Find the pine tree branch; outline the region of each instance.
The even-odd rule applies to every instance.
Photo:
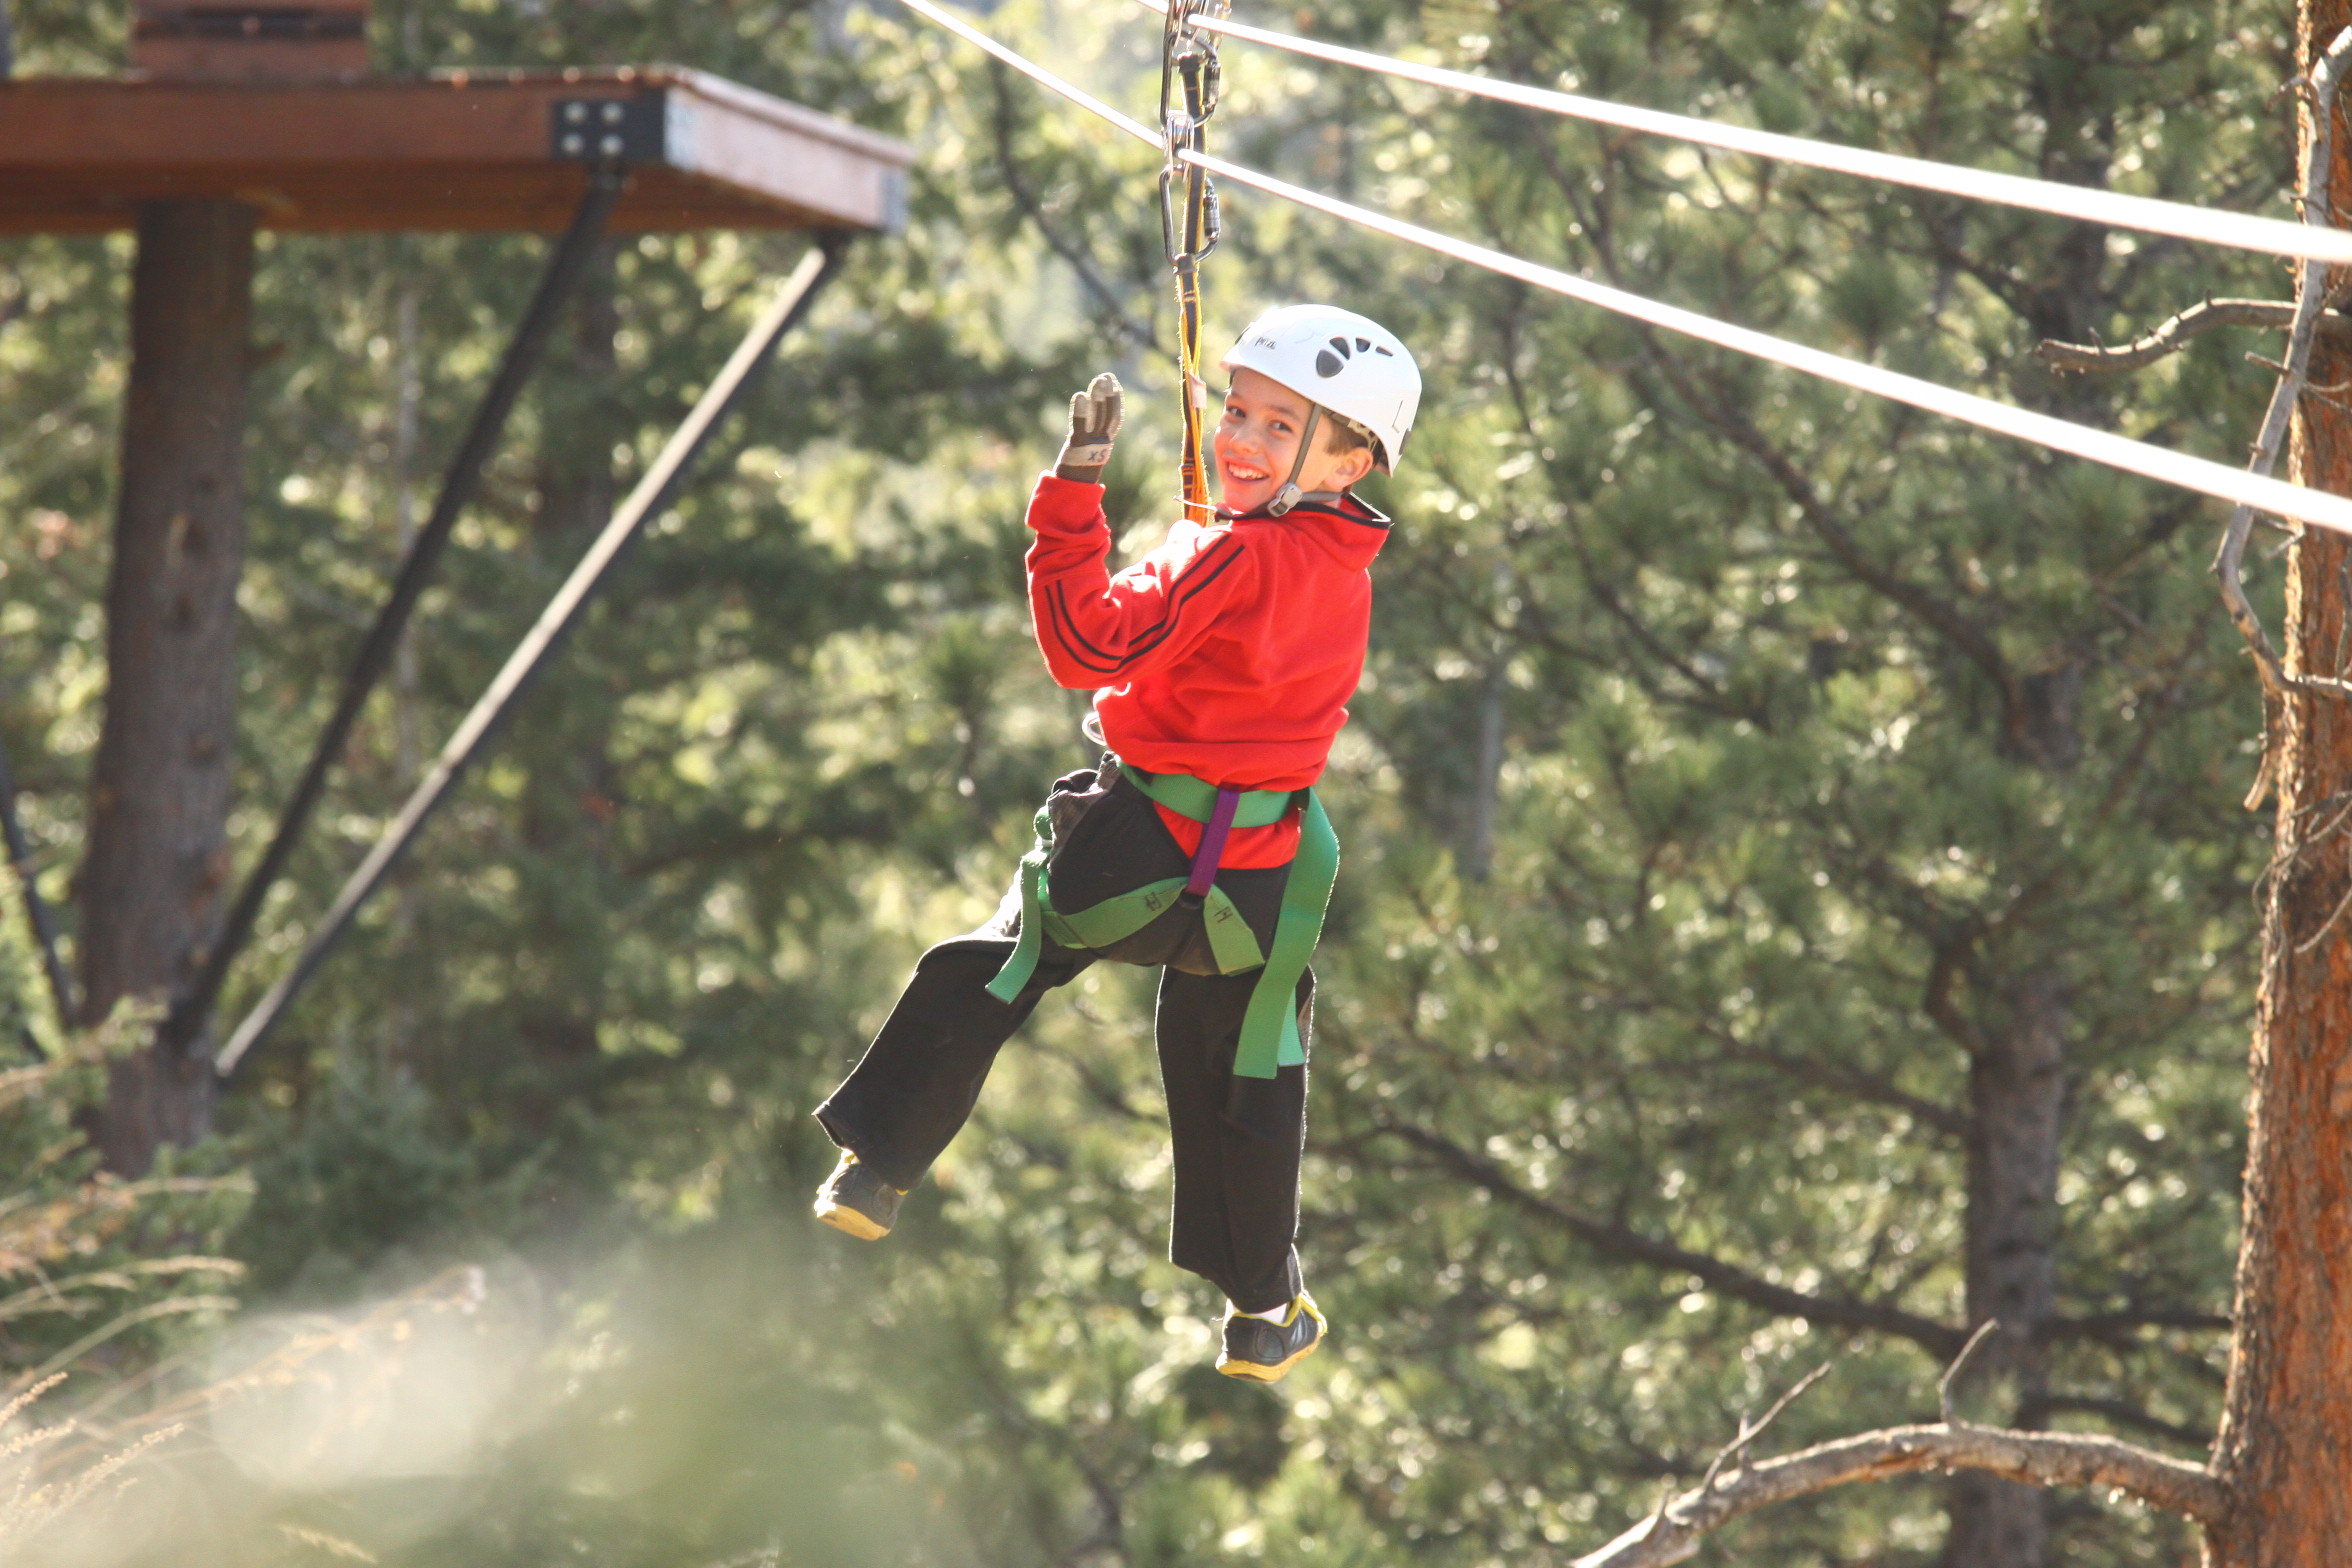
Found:
[[[1911,1094],[1886,1078],[1848,1062],[1808,1057],[1763,1044],[1748,1042],[1721,1026],[1702,1020],[1693,1024],[1699,1033],[1718,1043],[1720,1061],[1750,1063],[1770,1068],[1798,1082],[1833,1089],[1872,1104],[1903,1112],[1924,1126],[1956,1138],[1965,1138],[1972,1129],[1972,1118],[1966,1110]]]
[[[1690,1250],[1621,1224],[1580,1213],[1519,1185],[1501,1167],[1428,1130],[1407,1124],[1383,1121],[1378,1129],[1430,1155],[1437,1163],[1515,1207],[1554,1224],[1601,1251],[1658,1268],[1690,1274],[1718,1293],[1778,1314],[1830,1326],[1887,1333],[1916,1344],[1946,1359],[1962,1349],[1966,1336],[1957,1329],[1880,1301],[1815,1294],[1772,1283],[1718,1257]]]
[[[1796,506],[1802,519],[1847,574],[1938,632],[1992,681],[2000,695],[2006,731],[2016,734],[2022,710],[2017,679],[1995,640],[1961,611],[1890,566],[1874,561],[1832,512],[1809,476],[1719,389],[1702,388],[1695,373],[1647,328],[1636,328],[1645,356],[1688,408],[1760,463]],[[1588,208],[1583,199],[1586,176],[1565,171],[1543,139],[1537,139],[1537,153],[1577,214],[1607,279],[1624,286],[1604,200]],[[2000,293],[1989,273],[1979,279]],[[1972,273],[1974,262],[1955,256]],[[2022,301],[2012,300],[2012,307],[2024,313]]]
[[[2205,1468],[2107,1437],[2020,1431],[1938,1423],[1866,1432],[1747,1466],[1681,1495],[1604,1547],[1576,1560],[1571,1568],[1665,1568],[1691,1558],[1708,1532],[1764,1507],[1844,1486],[1922,1472],[1974,1471],[2041,1487],[2088,1486],[2112,1488],[2203,1524],[2220,1519],[2228,1502],[2224,1485]]]
[[[2293,325],[2297,307],[2293,301],[2230,298],[2204,301],[2185,309],[2129,343],[2111,347],[2101,343],[2077,344],[2046,338],[2035,349],[2036,358],[2056,371],[2073,373],[2108,372],[2142,368],[2186,347],[2194,338],[2219,328],[2243,326],[2285,329]],[[2352,319],[2330,310],[2319,318],[2319,330],[2334,342],[2352,343]]]
[[[1031,189],[1020,162],[1014,142],[1015,123],[1012,97],[1008,90],[1005,67],[993,59],[987,63],[995,102],[993,125],[998,160],[1008,193],[1056,254],[1070,267],[1088,292],[1095,297],[1106,323],[1137,347],[1150,347],[1154,337],[1149,327],[1130,316],[1121,293],[1103,278],[1085,247],[1061,234],[1051,221],[1042,200]]]
[[[2126,1309],[2058,1318],[2047,1325],[2045,1332],[2054,1338],[2101,1339],[2143,1328],[2165,1328],[2182,1330],[2227,1332],[2234,1324],[2229,1315],[2192,1308],[2151,1308]]]
[[[1825,501],[1810,475],[1716,386],[1704,386],[1682,361],[1645,332],[1642,338],[1653,364],[1688,405],[1735,445],[1748,452],[1791,500],[1802,520],[1846,574],[1937,632],[1991,681],[2000,697],[2005,732],[2015,735],[2021,731],[2023,707],[2018,680],[1994,638],[1959,609],[1891,565],[1872,558]]]

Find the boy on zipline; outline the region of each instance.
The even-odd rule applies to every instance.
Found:
[[[1029,502],[1028,590],[1036,636],[1057,683],[1096,692],[1088,731],[1110,748],[1099,766],[1057,780],[1037,819],[1037,843],[998,914],[982,929],[931,948],[858,1067],[815,1114],[843,1154],[814,1203],[820,1220],[863,1240],[888,1234],[902,1200],[968,1118],[997,1051],[1043,996],[1099,959],[1162,967],[1155,1035],[1171,1125],[1175,1186],[1170,1260],[1218,1285],[1228,1299],[1219,1371],[1272,1382],[1318,1346],[1327,1324],[1303,1284],[1295,1248],[1313,978],[1307,969],[1336,871],[1338,845],[1314,790],[1362,671],[1370,625],[1370,567],[1390,524],[1349,490],[1400,456],[1420,400],[1420,374],[1402,343],[1374,322],[1337,308],[1293,305],[1253,322],[1223,361],[1232,379],[1212,443],[1221,502],[1213,526],[1178,523],[1166,544],[1114,576],[1100,480],[1122,420],[1121,387],[1107,372],[1072,399],[1068,441]]]

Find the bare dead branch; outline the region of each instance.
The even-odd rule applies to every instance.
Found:
[[[2000,1326],[1989,1316],[1970,1333],[1936,1383],[1940,1423],[1873,1431],[1821,1444],[1778,1458],[1746,1465],[1744,1455],[1771,1421],[1830,1370],[1826,1364],[1798,1383],[1752,1426],[1743,1414],[1737,1436],[1711,1462],[1697,1487],[1678,1496],[1664,1495],[1650,1515],[1605,1546],[1576,1560],[1571,1568],[1664,1568],[1691,1558],[1709,1532],[1752,1511],[1836,1487],[1924,1471],[1974,1471],[2036,1486],[2094,1486],[2114,1489],[2202,1524],[2216,1523],[2230,1504],[2229,1489],[2208,1468],[2105,1436],[1980,1427],[1957,1418],[1953,1391],[1979,1348]],[[2087,1410],[2104,1402],[2074,1399],[2067,1407]],[[1744,1468],[1724,1474],[1726,1464],[1740,1459]]]
[[[2213,330],[2230,327],[2292,328],[2298,309],[2292,300],[2207,299],[2174,315],[2149,332],[2123,345],[2077,344],[2046,338],[2036,348],[2035,357],[2060,373],[2120,372],[2144,367],[2186,347],[2191,340]],[[2352,318],[2330,309],[2319,318],[2318,330],[2332,341],[2352,346]]]
[[[2287,671],[2244,591],[2241,572],[2243,556],[2257,511],[2242,503],[2234,508],[2212,565],[2227,611],[2254,656],[2265,692],[2264,754],[2246,808],[2257,808],[2274,773],[2278,709],[2288,691],[2352,698],[2352,685],[2341,680]],[[2265,477],[2274,470],[2297,406],[2305,390],[2309,360],[2323,313],[2339,302],[2340,291],[2329,287],[2325,264],[2307,259],[2299,268],[2294,317],[2283,370],[2265,414],[2248,468]],[[2352,28],[2339,35],[2314,65],[2309,78],[2314,108],[2302,203],[2306,223],[2329,223],[2334,104],[2347,56],[2352,54]]]
[[[1738,1435],[1714,1457],[1703,1476],[1698,1489],[1702,1494],[1710,1491],[1727,1464],[1743,1459],[1748,1449],[1784,1412],[1831,1371],[1833,1363],[1824,1362],[1779,1397],[1760,1419],[1751,1424],[1743,1411]]]
[[[1981,1345],[1999,1327],[1999,1319],[1988,1317],[1972,1332],[1967,1341],[1939,1378],[1937,1386],[1939,1413],[1945,1426],[1960,1426],[1953,1408],[1953,1390],[1967,1365]]]
[[[1739,1517],[1777,1503],[1848,1485],[1922,1472],[1976,1471],[2031,1485],[2109,1487],[2204,1524],[2221,1518],[2228,1498],[2223,1484],[2203,1467],[2107,1437],[1935,1424],[1866,1432],[1756,1463],[1722,1478],[1708,1491],[1693,1489],[1597,1551],[1577,1559],[1571,1568],[1661,1568],[1688,1560],[1708,1533]]]

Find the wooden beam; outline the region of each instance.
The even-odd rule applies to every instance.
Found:
[[[897,225],[908,148],[862,128],[700,72],[623,69],[611,71],[456,73],[430,78],[267,84],[51,79],[0,83],[0,233],[101,231],[132,226],[141,203],[160,200],[233,199],[257,207],[263,228],[317,232],[405,230],[558,230],[585,190],[585,162],[558,152],[558,116],[567,103],[620,104],[653,136],[630,151],[631,183],[612,219],[616,231],[722,228],[889,228]]]

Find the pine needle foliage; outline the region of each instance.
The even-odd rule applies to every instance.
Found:
[[[377,50],[387,68],[684,60],[915,141],[907,233],[867,242],[743,419],[224,1108],[227,1150],[258,1182],[231,1244],[263,1306],[151,1411],[299,1344],[324,1347],[234,1419],[201,1405],[223,1551],[250,1561],[1171,1565],[1528,1563],[1595,1546],[1699,1474],[1739,1421],[1826,1358],[1837,1370],[1773,1431],[1785,1443],[1928,1414],[1936,1371],[1980,1317],[2017,1323],[1961,1395],[1981,1418],[2106,1430],[2194,1454],[2214,1417],[2235,1214],[2258,825],[2238,812],[2258,714],[2202,565],[2214,517],[2202,505],[1734,361],[1232,192],[1208,284],[1214,334],[1273,302],[1323,296],[1382,318],[1422,354],[1431,394],[1403,470],[1371,496],[1391,513],[1373,664],[1329,780],[1347,859],[1322,958],[1304,1252],[1334,1343],[1274,1391],[1206,1373],[1215,1301],[1160,1257],[1168,1177],[1142,978],[1098,971],[1043,1008],[890,1243],[857,1252],[801,1217],[830,1151],[805,1114],[854,1058],[917,952],[994,908],[1044,782],[1087,761],[1074,701],[1042,680],[1019,600],[1020,507],[1068,390],[1112,367],[1134,393],[1109,504],[1126,553],[1155,541],[1174,473],[1154,164],[888,9],[746,0],[379,0]],[[1292,179],[1748,325],[2228,460],[2267,387],[2220,333],[2130,380],[2056,380],[2031,358],[2042,336],[2120,339],[2202,295],[2278,293],[2276,268],[1550,122],[1232,48],[1214,145]],[[2285,212],[2285,17],[2235,0],[1556,7],[1348,0],[1298,21],[1319,35],[1678,111],[2253,211]],[[530,237],[273,238],[262,268],[235,861],[250,864],[421,503],[544,253]],[[734,338],[791,239],[630,236],[530,398],[226,1006],[256,994],[581,547],[590,494],[629,482]],[[76,237],[0,246],[0,717],[51,900],[66,909],[104,683],[100,624],[127,247]],[[0,1224],[79,1307],[0,1321],[6,1367],[29,1375],[128,1314],[225,1287],[199,1267],[232,1193],[106,1186],[74,1138],[100,1046],[12,1061],[0,1148],[31,1192]],[[1797,1568],[1934,1563],[2015,1498],[1916,1481],[1755,1517],[1707,1550]],[[1157,80],[1148,15],[1008,0],[991,29],[1137,110]],[[2043,1548],[1999,1568],[2177,1563],[2175,1526],[2079,1497],[2036,1506]],[[22,69],[97,69],[121,43],[103,12],[18,0]],[[193,1314],[164,1313],[81,1351],[73,1371],[134,1384]],[[400,1449],[353,1390],[427,1389],[441,1447]]]

